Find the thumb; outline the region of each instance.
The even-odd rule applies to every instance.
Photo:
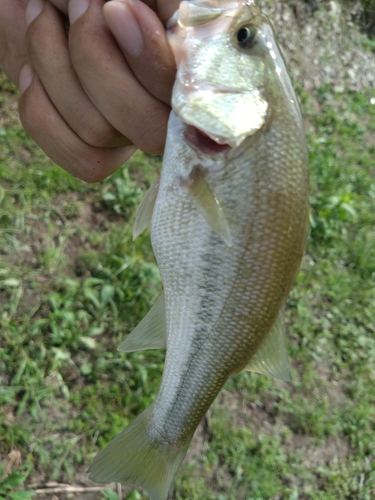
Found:
[[[161,101],[169,105],[175,76],[175,61],[168,43],[164,27],[156,13],[140,0],[111,0],[104,5],[103,12],[106,21],[126,59],[127,63],[138,80],[149,93]]]

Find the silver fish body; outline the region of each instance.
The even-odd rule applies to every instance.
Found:
[[[167,350],[161,386],[153,404],[113,441],[97,458],[91,467],[93,479],[100,482],[115,481],[140,484],[156,500],[164,500],[197,426],[228,377],[250,365],[250,369],[270,374],[283,372],[275,367],[284,353],[275,348],[274,333],[283,335],[280,315],[299,268],[305,245],[308,223],[308,175],[306,143],[298,104],[270,23],[250,1],[215,2],[210,0],[182,2],[177,25],[171,29],[178,68],[164,159],[160,180],[153,192],[151,231],[152,243],[163,281],[164,297],[149,315],[124,343],[122,351],[166,346]],[[154,340],[147,339],[147,328],[154,331]],[[163,324],[156,327],[153,318]]]

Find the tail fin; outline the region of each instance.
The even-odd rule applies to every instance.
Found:
[[[95,458],[88,471],[92,480],[99,483],[112,482],[117,482],[125,484],[135,484],[144,488],[153,500],[166,500],[176,473],[187,451],[189,440],[182,448],[173,445],[159,443],[152,439],[148,425],[152,410],[152,405],[136,418],[128,427],[112,440],[106,448]]]

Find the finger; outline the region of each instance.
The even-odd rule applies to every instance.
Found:
[[[141,0],[144,4],[148,5],[152,10],[156,12],[157,10],[157,0]],[[108,1],[110,0],[105,0]]]
[[[49,0],[51,4],[52,4],[60,11],[67,15],[68,15],[68,6],[69,0]]]
[[[68,14],[68,8],[69,0],[49,0],[57,9],[66,14]],[[142,0],[143,2],[155,11],[157,10],[157,1],[155,0]],[[22,0],[27,4],[28,0]],[[109,0],[104,0],[107,1]]]
[[[38,76],[30,66],[26,65],[21,72],[21,96],[19,102],[19,112],[22,124],[27,132],[53,161],[76,177],[88,182],[96,182],[105,178],[119,168],[135,151],[135,146],[130,146],[116,149],[96,148],[91,146],[82,141],[65,122],[54,106],[46,93]]]
[[[0,64],[2,69],[13,82],[18,85],[19,74],[22,68],[29,60],[26,47],[25,34],[25,3],[21,0],[1,0],[0,30]]]
[[[175,77],[175,61],[167,40],[163,25],[155,13],[140,0],[113,0],[106,3],[103,10],[104,17],[126,58],[128,64],[139,81],[154,97],[170,105],[171,93]]]
[[[140,84],[127,64],[105,22],[102,11],[105,0],[90,0],[89,8],[76,20],[76,8],[81,6],[81,0],[70,0],[69,9],[71,24],[69,36],[69,44],[72,61],[80,81],[91,100],[113,126],[132,141],[138,148],[149,153],[161,153],[164,148],[169,107],[154,97]]]
[[[30,0],[26,13],[26,17],[31,24],[27,30],[27,42],[32,63],[42,82],[43,86],[57,110],[70,127],[88,144],[98,147],[119,147],[132,144],[132,143],[113,127],[93,104],[82,88],[71,64],[65,32],[59,13],[54,6],[44,0]]]
[[[159,17],[164,24],[170,19],[179,7],[181,0],[157,0],[157,10]]]

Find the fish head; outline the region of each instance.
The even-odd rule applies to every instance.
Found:
[[[285,87],[286,93],[292,102],[295,97],[272,26],[268,18],[259,11],[252,0],[214,0],[200,0],[196,1],[182,1],[179,9],[167,27],[169,34],[169,40],[176,59],[177,67],[177,75],[172,97],[172,108],[186,126],[185,137],[192,147],[208,155],[215,155],[236,149],[249,137],[260,131],[270,118],[278,89]]]

